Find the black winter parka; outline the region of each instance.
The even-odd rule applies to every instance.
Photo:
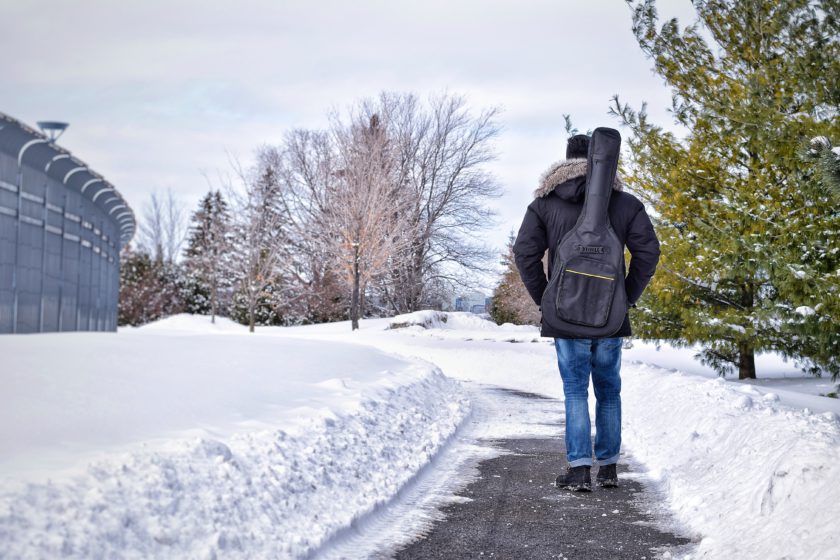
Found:
[[[513,247],[516,265],[528,292],[537,305],[541,304],[541,299],[548,282],[541,261],[546,250],[549,250],[548,277],[551,277],[555,251],[560,241],[570,229],[574,227],[582,210],[585,191],[586,159],[569,159],[553,164],[543,175],[539,186],[534,193],[535,199],[529,204]],[[621,190],[621,183],[616,179],[610,199],[608,214],[614,232],[631,254],[629,270],[625,277],[625,288],[629,305],[634,305],[654,274],[660,255],[660,246],[653,227],[642,203],[634,196]],[[630,318],[626,315],[623,324],[613,336],[631,336]],[[566,338],[543,323],[541,327],[541,335],[547,337]]]

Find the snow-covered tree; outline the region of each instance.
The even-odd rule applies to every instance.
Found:
[[[180,287],[179,296],[185,313],[205,315],[210,314],[212,310],[211,305],[211,295],[209,285],[199,276],[193,271],[188,270],[184,264],[181,264],[184,273]]]
[[[283,314],[286,310],[283,300],[282,293],[288,287],[281,276],[275,274],[269,280],[265,282],[255,298],[250,294],[248,284],[244,282],[240,283],[233,294],[230,315],[233,320],[245,325],[249,325],[253,322],[254,326],[273,326],[290,324],[290,320]]]
[[[803,159],[815,164],[817,168],[817,183],[823,192],[831,194],[836,204],[840,202],[840,146],[832,146],[831,140],[823,135],[812,138],[803,152]]]
[[[120,253],[120,289],[118,307],[118,325],[138,326],[183,311],[180,295],[183,280],[181,267],[176,263],[155,259],[143,250],[136,251],[127,245]]]
[[[628,1],[633,11],[633,30],[642,49],[653,61],[656,71],[672,89],[672,114],[685,136],[667,132],[649,120],[644,104],[637,112],[615,98],[613,110],[631,130],[629,164],[625,170],[630,188],[652,206],[663,253],[659,269],[636,314],[637,330],[644,337],[701,345],[703,359],[722,373],[735,369],[743,379],[756,376],[754,353],[771,349],[798,360],[806,370],[836,374],[840,367],[840,216],[825,197],[813,197],[814,166],[803,162],[798,152],[802,144],[815,136],[840,137],[840,24],[837,0],[757,2],[744,0],[694,0],[698,21],[682,29],[675,18],[660,25],[654,0]]]
[[[210,312],[211,322],[215,322],[215,317],[219,310],[220,299],[224,308],[229,301],[227,296],[232,285],[231,270],[231,219],[227,204],[220,190],[211,190],[202,199],[197,210],[193,212],[185,256],[185,273],[188,279],[189,293],[185,300],[185,305],[190,312],[197,313]]]
[[[283,272],[291,286],[288,317],[295,322],[321,322],[347,319],[350,304],[349,292],[342,284],[342,264],[331,258],[329,248],[334,237],[330,230],[328,216],[331,193],[337,178],[338,158],[333,136],[327,131],[296,129],[286,135],[281,146],[266,149],[266,159],[272,162],[282,179],[281,199],[287,234],[285,240],[290,251],[283,262]]]
[[[234,306],[244,305],[245,313],[234,312],[234,317],[245,317],[251,333],[258,322],[258,309],[271,293],[275,299],[284,287],[278,285],[278,268],[288,248],[285,242],[286,225],[280,199],[281,185],[275,167],[267,164],[262,150],[258,155],[256,164],[248,170],[237,163],[233,163],[235,174],[240,186],[239,190],[230,186],[228,199],[233,201],[233,216],[231,230],[231,250],[230,268],[236,287]]]

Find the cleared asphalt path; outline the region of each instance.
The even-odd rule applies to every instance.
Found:
[[[649,495],[642,485],[626,476],[627,464],[619,464],[619,488],[604,489],[593,486],[592,493],[562,491],[554,486],[554,480],[565,463],[561,429],[558,425],[558,438],[506,439],[489,442],[507,452],[478,464],[480,477],[456,494],[470,499],[445,506],[439,510],[445,517],[418,539],[396,552],[395,559],[460,559],[473,558],[516,559],[646,559],[678,557],[690,551],[690,540],[662,528],[668,521],[649,513],[656,497]],[[539,396],[515,393],[519,397],[545,399]],[[593,484],[598,468],[592,468]]]

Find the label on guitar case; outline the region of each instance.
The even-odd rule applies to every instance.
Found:
[[[609,253],[609,247],[601,246],[593,246],[577,245],[577,249],[579,253],[584,254],[605,254]]]

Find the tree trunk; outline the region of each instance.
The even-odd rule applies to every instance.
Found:
[[[385,298],[389,305],[393,314],[396,315],[400,314],[400,311],[398,307],[397,303],[392,296],[390,291],[386,283],[382,288]]]
[[[739,356],[738,360],[739,372],[739,379],[755,379],[756,375],[754,353],[754,348],[752,344],[748,342],[741,342],[739,345]]]
[[[215,275],[214,275],[211,288],[211,323],[215,325],[216,307],[216,301],[217,283]]]
[[[408,300],[407,304],[408,312],[414,312],[419,310],[421,306],[423,286],[424,280],[422,271],[423,269],[423,252],[419,249],[415,251],[414,259],[410,273],[409,280],[410,285],[407,287],[409,292]]]
[[[359,259],[359,249],[357,245],[354,250],[353,273],[353,282],[350,313],[351,319],[351,330],[357,330],[359,327],[359,302],[360,282]]]
[[[360,282],[359,293],[359,320],[365,316],[366,311],[365,307],[366,303],[366,299],[364,296],[367,290],[366,285]]]
[[[739,372],[739,379],[755,379],[756,377],[754,354],[754,346],[750,340],[739,342],[739,356],[738,360]],[[752,281],[746,281],[742,287],[741,300],[741,304],[752,313],[754,302],[754,285]]]
[[[249,304],[249,332],[255,332],[255,316],[256,298],[252,295],[250,295]]]

